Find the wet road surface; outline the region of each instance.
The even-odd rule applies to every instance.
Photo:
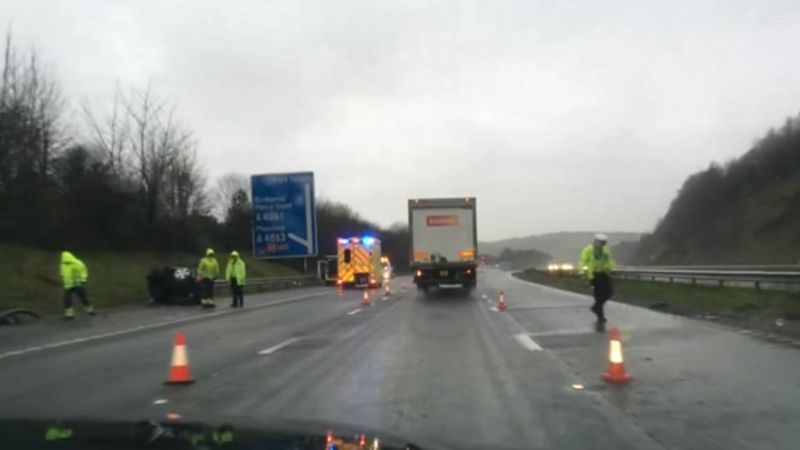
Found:
[[[361,291],[346,291],[339,297],[332,288],[310,288],[250,296],[243,310],[231,310],[223,299],[214,313],[187,307],[130,309],[64,323],[51,318],[34,325],[0,328],[0,417],[158,419],[171,412],[202,421],[205,416],[243,418],[265,423],[277,418],[382,430],[432,448],[541,448],[574,449],[599,448],[796,449],[800,436],[800,352],[794,347],[761,341],[734,329],[615,303],[608,304],[609,327],[616,324],[622,333],[627,368],[635,380],[626,386],[608,386],[600,378],[607,365],[608,335],[594,325],[588,297],[516,280],[505,272],[490,270],[480,274],[479,287],[470,299],[444,294],[429,299],[418,295],[404,277],[393,281],[394,294],[384,301],[381,291],[373,293],[373,306],[361,306]],[[195,384],[188,386],[164,386],[175,331],[184,330]],[[504,290],[508,311],[499,313],[494,306],[500,291]]]

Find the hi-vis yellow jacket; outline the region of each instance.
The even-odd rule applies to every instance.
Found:
[[[60,268],[60,273],[64,289],[69,289],[78,286],[87,282],[89,274],[85,264],[68,251],[64,251],[61,255]]]
[[[600,253],[599,258],[595,253],[594,244],[588,244],[581,253],[579,262],[581,270],[589,280],[593,279],[595,273],[604,272],[611,272],[616,269],[616,264],[606,244],[604,245]]]
[[[233,251],[230,256],[227,263],[225,275],[225,280],[228,281],[232,278],[236,279],[238,285],[242,286],[245,284],[246,276],[246,266],[244,262],[236,251]]]

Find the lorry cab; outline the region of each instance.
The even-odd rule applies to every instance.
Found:
[[[338,270],[337,255],[329,255],[318,261],[317,265],[318,278],[326,284],[329,285],[333,285],[337,283],[338,277]]]
[[[379,287],[383,281],[383,265],[381,259],[381,241],[371,236],[360,236],[362,237],[339,238],[337,245],[337,256],[338,284],[355,287]]]

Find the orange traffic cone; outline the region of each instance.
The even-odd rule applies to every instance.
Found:
[[[387,283],[386,283],[384,292],[384,296],[391,296],[392,292],[391,291],[390,285]]]
[[[343,297],[343,284],[340,282],[342,281],[337,281],[336,286],[337,296],[341,297],[342,295]]]
[[[626,372],[623,359],[622,347],[619,330],[615,327],[613,327],[610,332],[609,357],[609,362],[608,371],[603,376],[604,380],[611,383],[625,383],[631,381],[632,377]]]
[[[182,331],[178,331],[176,334],[170,370],[168,379],[164,384],[189,384],[194,382],[190,372],[185,336]]]
[[[503,291],[500,291],[499,300],[498,299],[497,309],[502,312],[506,310],[506,306],[505,302],[504,293]]]
[[[370,306],[371,305],[371,301],[369,296],[368,289],[365,289],[364,292],[363,296],[362,305],[366,306]]]

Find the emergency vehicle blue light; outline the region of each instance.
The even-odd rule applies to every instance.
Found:
[[[364,237],[362,237],[361,240],[364,245],[370,246],[374,244],[375,243],[375,239],[374,237],[366,236]]]

